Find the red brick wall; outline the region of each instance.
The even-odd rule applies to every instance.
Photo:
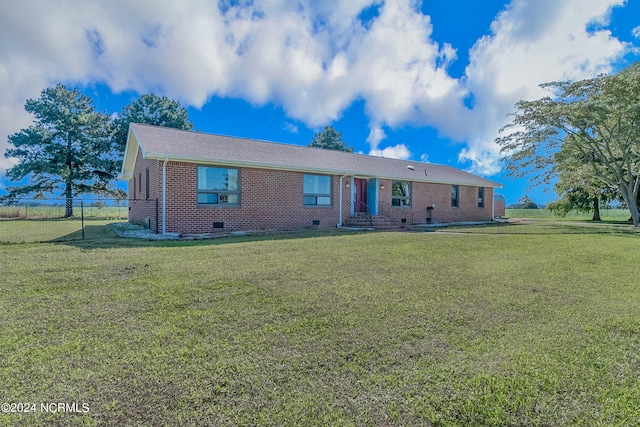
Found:
[[[339,175],[332,176],[332,207],[309,207],[303,205],[303,173],[298,172],[249,168],[240,168],[240,204],[236,206],[212,205],[197,205],[197,164],[169,161],[167,165],[167,178],[166,231],[187,234],[206,233],[220,230],[212,228],[214,222],[224,222],[222,231],[251,230],[287,230],[314,227],[313,220],[320,220],[319,227],[334,227],[339,223],[340,184]],[[451,185],[413,182],[411,186],[411,207],[392,207],[392,180],[379,179],[378,183],[379,189],[379,212],[398,222],[404,217],[407,224],[424,223],[429,216],[428,206],[436,205],[431,213],[432,223],[467,221],[488,221],[492,219],[493,188],[485,187],[484,208],[478,208],[478,187],[459,186],[459,207],[451,207]],[[151,225],[155,231],[156,202],[158,198],[158,229],[162,230],[162,161],[144,160],[139,153],[133,174],[136,178],[136,200],[129,200],[129,220],[135,222],[141,222],[146,218],[152,218]],[[343,221],[349,216],[351,189],[344,187],[352,178],[346,176],[343,180]],[[150,171],[150,188],[149,201],[145,200],[146,168]],[[129,198],[133,199],[133,178],[129,182]],[[137,189],[142,178],[141,192]]]
[[[339,221],[339,176],[332,176],[332,207],[309,207],[303,205],[303,173],[297,172],[250,168],[240,168],[240,204],[236,206],[210,205],[197,205],[197,165],[179,162],[168,162],[167,167],[167,232],[176,232],[185,234],[202,233],[217,231],[213,227],[213,222],[224,222],[224,231],[245,230],[286,230],[313,227],[313,220],[320,220],[319,227],[335,227]],[[349,194],[346,190],[343,196],[343,212],[349,213]]]
[[[128,182],[129,216],[129,221],[142,224],[148,218],[150,222],[151,229],[157,232],[161,230],[161,218],[157,217],[161,215],[161,185],[162,169],[159,161],[144,159],[139,151],[137,157],[135,164],[133,177]],[[146,169],[149,169],[149,199],[146,198],[147,176]]]
[[[432,222],[437,223],[468,221],[488,221],[492,220],[493,187],[485,187],[484,194],[484,208],[478,208],[478,187],[466,186],[459,185],[458,207],[451,207],[451,185],[415,182],[411,182],[411,207],[392,207],[392,181],[380,179],[378,184],[385,187],[380,190],[381,212],[395,221],[405,218],[407,223],[425,223],[429,215],[427,206],[436,205],[431,213],[432,217]]]

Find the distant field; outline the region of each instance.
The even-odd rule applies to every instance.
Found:
[[[28,243],[73,240],[82,239],[82,223],[80,219],[76,218],[72,219],[27,220],[6,220],[0,219],[0,243]],[[85,232],[85,238],[111,238],[116,236],[104,225],[121,220],[101,220],[88,218],[84,220]]]
[[[19,205],[0,206],[0,219],[46,219],[63,218],[65,214],[65,208],[64,203],[56,205],[41,205],[37,206]],[[90,219],[126,219],[128,214],[128,210],[127,206],[94,206],[90,204],[85,204],[83,211],[78,203],[74,207],[74,217],[79,218],[84,211],[84,217]]]
[[[554,215],[552,211],[545,209],[506,209],[506,214],[504,215],[508,218],[550,218],[570,220],[590,220],[594,214],[591,213],[585,213],[569,212],[566,217],[559,217]],[[630,216],[629,211],[624,209],[601,209],[600,213],[602,221],[626,221]]]
[[[41,244],[0,245],[0,402],[75,402],[89,406],[86,413],[19,413],[0,413],[0,425],[71,425],[458,426],[640,426],[640,312],[638,230],[625,224],[535,219],[520,223],[442,230],[426,233],[373,233],[309,232],[188,242],[152,242],[129,239],[105,239]]]
[[[55,204],[44,204],[36,205],[27,203],[18,205],[0,206],[0,243],[20,243],[82,239],[82,218],[84,218],[85,230],[85,238],[92,238],[101,237],[105,229],[102,225],[116,221],[126,221],[128,216],[128,206],[108,206],[91,202],[84,203],[82,207],[78,201],[74,202],[73,216],[69,218],[64,218],[65,212],[64,200]]]

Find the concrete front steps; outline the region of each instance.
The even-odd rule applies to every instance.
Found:
[[[371,228],[377,231],[402,231],[406,229],[395,223],[387,217],[383,215],[356,214],[347,218],[343,223],[343,227],[358,228]]]

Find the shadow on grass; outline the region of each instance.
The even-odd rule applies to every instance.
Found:
[[[562,228],[564,234],[611,234],[633,236],[640,236],[640,229],[632,227],[634,225],[624,222],[617,222],[613,221],[611,222],[603,223],[593,222],[572,224],[564,223],[558,226]]]
[[[349,235],[373,233],[370,231],[358,231],[334,229],[302,229],[297,231],[273,232],[261,234],[240,236],[223,236],[206,239],[200,239],[190,240],[186,239],[166,240],[155,240],[143,238],[119,237],[109,225],[85,226],[85,235],[83,239],[81,230],[50,242],[58,244],[86,249],[124,248],[129,247],[175,247],[232,244],[237,243],[282,240],[303,239],[323,237],[335,237]]]
[[[228,236],[197,240],[153,240],[141,238],[118,237],[109,224],[103,225],[89,225],[85,227],[84,238],[81,229],[47,242],[86,249],[96,249],[130,247],[172,247],[233,244],[237,243],[282,240],[305,239],[323,237],[336,237],[350,235],[376,233],[371,231],[356,231],[341,229],[302,230],[241,236]],[[421,234],[436,231],[441,234],[452,233],[498,235],[609,235],[636,237],[640,235],[640,229],[634,228],[629,222],[612,220],[599,222],[583,221],[562,221],[546,219],[523,219],[512,222],[499,222],[481,225],[455,226],[434,230],[411,232],[413,234]]]
[[[624,235],[632,237],[640,236],[640,229],[634,227],[629,221],[611,220],[598,221],[580,220],[563,220],[543,218],[520,218],[518,219],[509,219],[508,222],[502,222],[480,225],[458,226],[447,228],[439,231],[443,233],[496,234],[529,235],[549,235],[570,234],[593,235]]]

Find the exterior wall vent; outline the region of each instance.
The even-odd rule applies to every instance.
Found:
[[[219,229],[224,228],[224,222],[214,222],[213,224],[213,228],[215,229]]]
[[[320,220],[312,220],[313,227],[314,226],[319,226],[320,224]]]

